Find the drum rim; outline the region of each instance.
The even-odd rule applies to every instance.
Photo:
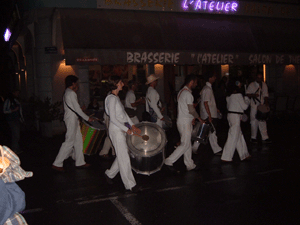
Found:
[[[86,121],[83,121],[84,124],[89,127],[93,129],[100,130],[106,130],[105,126],[103,124],[104,129],[101,129],[100,127],[100,129],[93,126],[90,126],[89,123],[88,125]],[[102,125],[99,121],[98,123],[101,125]]]

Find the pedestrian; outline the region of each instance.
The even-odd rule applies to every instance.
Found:
[[[100,107],[99,102],[98,104],[97,98],[93,97],[92,99],[91,97],[91,102],[89,104],[87,108],[88,110],[99,111]]]
[[[83,143],[82,134],[81,134],[79,117],[85,120],[91,122],[95,120],[91,117],[87,116],[82,110],[79,105],[76,92],[78,91],[79,86],[78,81],[78,77],[72,75],[68,75],[65,79],[65,83],[66,87],[65,92],[63,97],[64,113],[64,121],[67,129],[64,143],[62,144],[58,154],[52,166],[52,170],[53,169],[60,172],[64,172],[63,164],[64,160],[71,156],[75,160],[75,164],[76,168],[86,168],[90,167],[90,164],[86,164],[83,153]]]
[[[109,129],[109,135],[116,152],[116,157],[110,169],[105,171],[105,176],[106,180],[109,184],[113,184],[112,180],[119,172],[124,185],[127,190],[131,190],[132,192],[136,192],[140,190],[140,186],[136,184],[136,182],[132,172],[128,151],[128,147],[126,141],[126,133],[131,136],[134,132],[140,134],[141,130],[136,127],[125,111],[124,107],[121,102],[119,97],[119,93],[123,88],[124,84],[120,77],[114,75],[110,77],[108,82],[111,93],[106,97],[105,102],[105,110],[107,114],[110,118]]]
[[[192,154],[191,137],[193,127],[192,123],[197,119],[203,123],[202,119],[199,116],[194,106],[193,101],[194,103],[194,98],[192,94],[192,90],[197,86],[197,75],[188,75],[185,79],[184,86],[179,92],[177,97],[178,105],[177,127],[180,134],[180,144],[175,150],[165,161],[165,163],[171,171],[175,171],[173,165],[183,154],[184,158],[184,163],[188,171],[195,169],[196,167],[192,158]]]
[[[250,99],[247,96],[243,97],[242,93],[242,83],[237,80],[232,80],[228,86],[228,96],[226,97],[227,105],[228,112],[227,117],[229,125],[228,137],[224,147],[221,159],[224,162],[231,162],[236,148],[238,153],[241,160],[245,160],[251,157],[248,151],[246,143],[240,125],[242,116],[244,112],[248,107],[250,103]]]
[[[162,127],[163,125],[164,118],[162,114],[163,110],[161,100],[160,102],[160,97],[158,93],[155,89],[158,83],[158,80],[159,78],[153,74],[152,74],[147,77],[147,82],[145,83],[149,86],[146,95],[146,110],[151,116],[151,122],[153,122]]]
[[[23,116],[22,112],[22,108],[21,104],[18,100],[19,94],[20,96],[20,91],[19,89],[15,89],[9,94],[8,98],[4,101],[3,111],[5,115],[5,118],[9,126],[11,133],[11,149],[17,154],[19,154],[23,152],[20,148],[19,142],[20,140],[21,123],[25,122]]]
[[[267,125],[265,120],[261,121],[257,120],[256,116],[257,112],[257,107],[260,105],[264,105],[268,107],[269,107],[268,98],[269,94],[268,93],[268,88],[265,82],[263,82],[263,77],[262,73],[257,73],[255,82],[250,83],[246,91],[247,97],[251,98],[250,109],[250,113],[251,135],[251,142],[253,143],[257,143],[257,133],[258,129],[260,130],[261,138],[262,138],[262,142],[268,144],[272,142],[269,138],[267,130]]]
[[[103,115],[104,122],[106,126],[106,129],[107,135],[104,142],[103,146],[99,153],[99,156],[104,159],[108,159],[110,158],[109,153],[110,149],[112,149],[112,156],[115,157],[115,150],[110,139],[109,134],[109,116],[108,116],[105,111]]]
[[[131,80],[128,83],[128,87],[129,89],[127,93],[126,92],[125,103],[125,109],[127,113],[131,119],[134,124],[140,123],[139,122],[139,118],[138,120],[136,109],[137,111],[137,106],[142,104],[144,103],[144,99],[142,98],[138,98],[140,99],[136,100],[135,92],[137,88],[137,84],[135,81]],[[131,112],[130,114],[127,112]]]
[[[218,111],[220,114],[220,112],[217,108],[215,99],[212,87],[213,84],[216,80],[216,75],[213,73],[209,72],[203,75],[203,76],[206,82],[206,84],[201,91],[200,96],[201,94],[200,113],[200,117],[204,120],[212,124],[213,126],[213,131],[210,132],[208,137],[212,149],[215,155],[221,155],[222,148],[218,145],[218,142],[216,132],[217,123]],[[194,141],[194,145],[198,144]]]

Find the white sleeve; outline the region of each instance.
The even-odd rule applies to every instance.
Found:
[[[250,83],[247,89],[246,90],[246,94],[253,94],[255,93],[253,92],[257,90],[254,90],[254,85],[252,84],[254,83]]]
[[[6,100],[5,101],[3,107],[3,112],[4,114],[8,114],[12,113],[11,109],[10,108],[11,103],[9,99],[8,99]]]
[[[71,108],[79,115],[85,120],[89,120],[89,116],[88,116],[84,113],[80,107],[79,103],[78,102],[77,96],[75,92],[71,92],[68,96],[66,96],[65,100],[67,105]]]
[[[210,91],[208,89],[204,89],[201,95],[201,100],[204,102],[202,103],[206,102],[209,102],[211,100]]]
[[[238,97],[238,102],[242,109],[245,110],[248,108],[250,102],[246,102],[243,97],[242,94],[239,94]],[[247,99],[249,99],[248,97]]]
[[[112,123],[124,131],[127,132],[128,129],[123,123],[119,122],[116,116],[116,109],[117,99],[114,97],[110,97],[108,96],[107,102],[107,106],[110,119],[111,124]]]
[[[263,83],[262,87],[263,91],[263,97],[262,95],[263,98],[268,97],[269,97],[268,88],[266,84],[267,83]]]

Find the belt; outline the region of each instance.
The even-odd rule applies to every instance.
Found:
[[[237,114],[243,115],[245,113],[241,112],[228,111],[228,113]]]

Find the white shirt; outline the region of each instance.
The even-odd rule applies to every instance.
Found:
[[[133,90],[129,90],[126,95],[125,100],[125,107],[130,108],[135,110],[137,109],[136,107],[132,107],[131,103],[132,104],[135,103],[136,99],[136,97]]]
[[[194,98],[192,94],[192,91],[186,86],[184,86],[179,92],[177,97],[178,105],[178,118],[177,116],[178,121],[186,122],[190,122],[192,121],[194,117],[189,112],[188,105],[193,105]]]
[[[269,97],[268,91],[268,87],[267,87],[266,83],[262,82],[262,88],[260,88],[260,86],[258,82],[254,81],[255,82],[250,83],[246,91],[246,94],[253,94],[257,93],[259,96],[256,98],[260,100],[260,102],[256,101],[255,102],[253,98],[251,98],[251,107],[253,107],[257,106],[261,104],[264,104],[264,99],[265,97]]]
[[[226,97],[227,103],[227,107],[228,111],[234,112],[238,112],[243,113],[248,107],[250,103],[250,99],[247,96],[243,97],[241,93],[238,93],[234,94],[229,95],[231,96]]]
[[[154,88],[150,86],[147,91],[146,96],[146,111],[149,112],[149,108],[148,103],[150,106],[154,111],[159,119],[162,119],[163,117],[159,108],[158,109],[158,104],[160,107],[162,106],[160,100],[159,102],[160,97],[158,93]]]
[[[134,125],[133,123],[125,111],[123,104],[121,102],[119,97],[112,94],[111,94],[107,96],[105,100],[105,110],[108,115],[110,118],[110,122],[109,126],[110,128],[112,124],[113,125],[126,132],[127,132],[128,128],[123,124],[126,123],[126,122],[130,124],[131,126]]]
[[[217,109],[215,99],[213,92],[211,83],[207,82],[206,81],[206,85],[203,88],[200,94],[201,95],[200,112],[200,117],[205,120],[206,119],[209,117],[204,105],[204,102],[208,102],[208,104],[212,119],[213,118],[217,118]]]
[[[66,88],[65,93],[63,98],[64,106],[64,120],[78,118],[78,116],[71,110],[73,110],[85,120],[89,121],[89,116],[86,115],[82,110],[78,102],[77,94],[72,89],[68,88]]]

